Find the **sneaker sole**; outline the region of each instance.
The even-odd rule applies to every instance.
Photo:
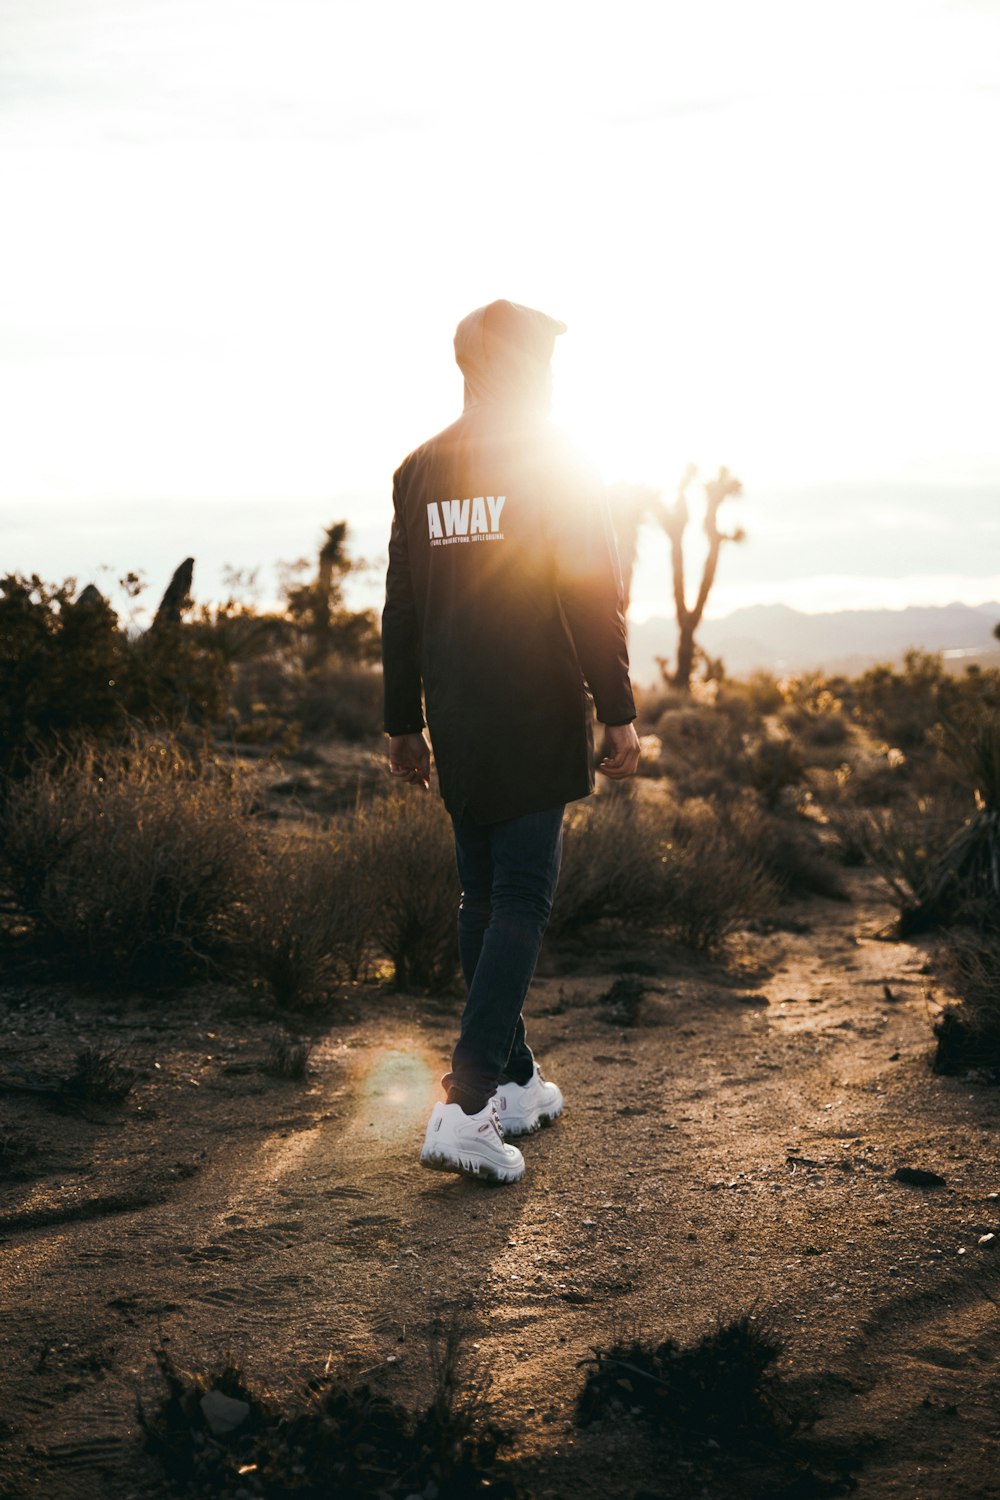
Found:
[[[564,1101],[560,1101],[556,1107],[542,1111],[532,1117],[506,1117],[500,1115],[501,1126],[505,1138],[514,1138],[536,1133],[544,1126],[552,1123],[564,1110]]]
[[[423,1167],[433,1170],[449,1172],[505,1184],[518,1182],[524,1177],[525,1169],[523,1165],[519,1168],[502,1168],[489,1161],[477,1160],[469,1156],[455,1158],[441,1153],[421,1153],[420,1163]]]

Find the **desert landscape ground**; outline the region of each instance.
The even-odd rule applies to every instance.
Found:
[[[525,1142],[526,1178],[507,1188],[422,1170],[417,1154],[461,1014],[453,832],[436,790],[392,787],[380,727],[372,619],[346,613],[322,568],[318,584],[296,586],[281,617],[230,606],[191,620],[182,570],[144,637],[127,636],[100,595],[10,577],[0,590],[0,742],[0,1264],[0,1493],[11,1500],[220,1494],[238,1500],[618,1496],[631,1500],[817,1500],[832,1495],[978,1500],[998,1494],[1000,1440],[1000,1197],[996,1105],[1000,1066],[1000,684],[991,670],[955,670],[919,651],[860,675],[734,678],[702,656],[690,684],[649,687],[639,695],[640,776],[570,807],[555,909],[526,1009],[531,1045],[568,1100],[563,1117]],[[343,566],[343,528],[329,539]]]
[[[208,1370],[228,1355],[265,1389],[281,1392],[330,1368],[418,1408],[428,1400],[433,1335],[457,1319],[468,1380],[487,1376],[491,1416],[514,1434],[500,1460],[526,1495],[823,1495],[988,1497],[997,1493],[1000,1267],[994,1238],[1000,1229],[995,1100],[990,1089],[929,1070],[930,1019],[942,1000],[930,969],[934,945],[877,940],[890,912],[870,873],[853,874],[850,904],[819,899],[791,908],[779,929],[736,934],[727,963],[685,959],[660,941],[551,944],[530,1000],[531,1041],[569,1100],[564,1118],[526,1143],[527,1177],[508,1189],[428,1174],[416,1164],[421,1132],[453,1034],[458,1004],[390,992],[376,982],[344,991],[333,1016],[312,1028],[309,1070],[299,1083],[266,1075],[275,1019],[245,995],[192,991],[152,1010],[139,995],[113,1004],[85,992],[6,986],[0,1067],[50,1072],[85,1046],[112,1046],[136,1065],[140,1077],[121,1107],[59,1113],[41,1097],[4,1098],[5,1120],[35,1146],[3,1193],[4,1493],[12,1497],[169,1494],[162,1467],[144,1448],[134,1403],[158,1397],[154,1348],[165,1346],[181,1367]],[[790,1397],[811,1416],[776,1452],[737,1457],[713,1447],[664,1451],[627,1408],[583,1427],[574,1420],[587,1357],[626,1329],[688,1343],[720,1321],[748,1313],[772,1319],[784,1344],[779,1366]],[[624,1025],[602,999],[620,975],[642,983],[634,1024]],[[939,1174],[942,1186],[916,1187],[893,1177],[907,1166]]]

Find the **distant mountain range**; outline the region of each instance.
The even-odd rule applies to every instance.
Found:
[[[721,618],[704,621],[695,639],[712,657],[721,657],[730,676],[742,676],[759,668],[774,672],[794,672],[814,669],[853,674],[878,661],[900,661],[908,649],[955,654],[954,660],[1000,666],[1000,645],[991,632],[1000,619],[1000,602],[973,606],[955,603],[946,606],[808,614],[780,604],[747,606]],[[674,662],[677,634],[675,621],[667,617],[654,617],[629,627],[629,642],[633,676],[637,682],[651,683],[660,680],[655,657],[663,656]]]

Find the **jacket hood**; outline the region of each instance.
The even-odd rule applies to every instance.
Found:
[[[504,300],[498,300],[472,312],[459,323],[454,338],[455,356],[465,380],[465,407],[484,402],[494,402],[546,409],[550,394],[550,363],[557,335],[566,331],[566,325],[537,310]]]

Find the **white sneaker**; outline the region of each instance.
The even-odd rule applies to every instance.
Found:
[[[565,1099],[557,1085],[543,1079],[536,1063],[531,1079],[527,1084],[501,1083],[492,1101],[496,1108],[505,1138],[532,1133],[562,1113]]]
[[[525,1166],[523,1156],[517,1148],[506,1144],[492,1099],[480,1112],[469,1116],[456,1104],[436,1103],[428,1124],[420,1160],[422,1165],[432,1169],[457,1172],[505,1183],[517,1182],[524,1176]]]

